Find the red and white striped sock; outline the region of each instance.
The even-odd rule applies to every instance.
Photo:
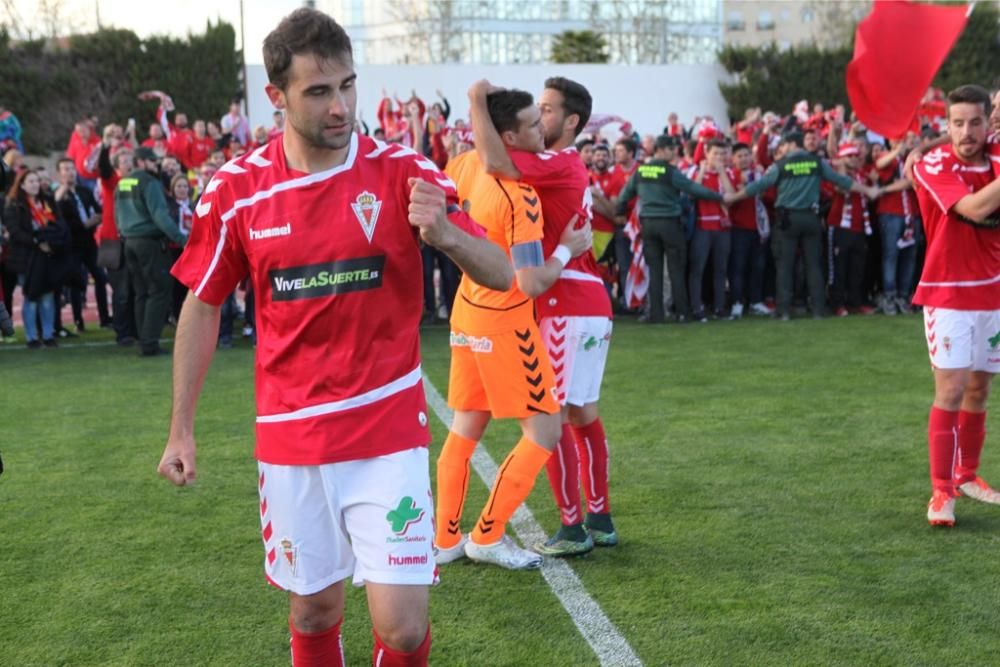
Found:
[[[975,480],[986,435],[985,428],[986,412],[975,413],[962,410],[958,412],[957,425],[957,436],[958,454],[954,477],[957,485]]]
[[[930,475],[933,489],[948,492],[951,496],[955,496],[955,487],[953,473],[957,448],[958,411],[948,411],[932,406],[929,417],[928,432],[929,459]]]
[[[546,464],[547,476],[558,508],[562,524],[568,526],[579,524],[583,521],[580,510],[580,486],[579,463],[577,448],[572,429],[569,424],[563,423],[560,441]]]
[[[601,419],[597,418],[591,423],[581,427],[572,427],[579,454],[581,475],[589,513],[610,514],[609,491],[609,448]]]
[[[377,633],[373,629],[374,642],[372,661],[373,667],[427,667],[431,644],[430,627],[421,644],[414,651],[406,652],[393,649],[385,645]]]
[[[340,631],[342,619],[329,629],[317,632],[308,633],[298,630],[289,618],[289,626],[291,633],[291,650],[293,667],[342,667],[345,665]]]

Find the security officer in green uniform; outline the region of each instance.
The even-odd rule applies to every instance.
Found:
[[[650,308],[648,322],[663,323],[665,318],[663,307],[663,259],[665,254],[673,299],[678,321],[683,322],[690,318],[687,283],[687,249],[680,197],[682,191],[696,198],[722,202],[722,195],[687,178],[670,161],[677,146],[675,137],[661,135],[655,139],[653,158],[644,164],[639,165],[617,198],[616,213],[624,216],[629,201],[635,196],[639,197],[641,234],[643,245],[643,255],[649,269],[649,300]]]
[[[777,186],[776,221],[773,230],[772,248],[775,256],[776,270],[777,315],[784,320],[789,320],[793,285],[793,274],[797,246],[801,243],[813,317],[823,317],[825,305],[825,287],[822,274],[821,251],[823,225],[818,213],[821,180],[831,181],[840,189],[863,193],[872,200],[879,196],[878,188],[865,186],[835,171],[827,161],[804,149],[804,135],[797,130],[784,134],[778,149],[784,155],[767,170],[763,176],[734,194],[724,196],[727,204],[749,197],[755,196],[773,186]]]
[[[177,222],[170,217],[162,184],[157,176],[159,159],[153,150],[147,147],[139,147],[134,152],[134,170],[118,182],[114,197],[116,225],[124,242],[126,265],[135,296],[135,315],[142,356],[155,356],[162,353],[159,340],[170,310],[172,294],[168,240],[183,245],[186,241]]]

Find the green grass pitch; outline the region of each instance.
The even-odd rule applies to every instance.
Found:
[[[1000,653],[1000,509],[960,498],[956,529],[930,529],[923,514],[929,493],[925,432],[932,387],[919,316],[912,316],[644,327],[625,320],[616,324],[600,407],[612,450],[612,507],[622,544],[571,562],[582,583],[646,665],[900,665],[993,664]],[[141,360],[115,346],[65,347],[56,351],[0,350],[0,446],[7,468],[0,480],[0,664],[21,667],[151,665],[288,666],[285,596],[264,584],[252,445],[252,350],[242,345],[216,354],[197,419],[199,481],[194,488],[174,489],[155,474],[169,418],[170,358]],[[598,661],[538,572],[510,572],[460,562],[446,567],[432,597],[433,665],[596,666]],[[350,590],[343,632],[349,665],[367,665],[372,642],[362,590]],[[436,388],[447,391],[447,330],[439,327],[424,331],[424,367]],[[548,532],[559,524],[545,477],[540,478],[527,504]],[[501,460],[518,437],[516,423],[495,423],[483,439],[494,460]],[[1000,484],[1000,455],[989,435],[981,474]],[[469,528],[488,492],[476,479],[466,509]],[[434,419],[432,463],[447,430]],[[83,341],[106,340],[106,334],[88,333]]]

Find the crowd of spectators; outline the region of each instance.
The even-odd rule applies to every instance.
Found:
[[[695,118],[687,127],[671,112],[660,133],[640,135],[623,117],[595,114],[576,147],[590,172],[595,255],[617,312],[650,321],[650,294],[663,298],[663,311],[682,322],[773,315],[775,294],[774,189],[729,205],[680,194],[682,230],[666,246],[667,270],[645,265],[639,198],[621,198],[638,167],[655,158],[666,160],[688,179],[724,196],[760,178],[768,167],[782,157],[783,136],[801,132],[803,147],[849,177],[873,189],[847,193],[825,184],[817,213],[826,221],[824,281],[832,315],[909,313],[923,252],[919,210],[903,165],[909,152],[934,146],[944,132],[943,108],[932,91],[907,136],[889,141],[870,132],[842,109],[801,102],[786,116],[755,108],[725,130],[710,116]],[[142,275],[150,255],[128,261],[122,245],[122,214],[115,206],[123,179],[156,178],[151,229],[170,265],[179,256],[191,227],[198,198],[220,166],[281,136],[285,117],[276,110],[271,127],[251,127],[237,99],[219,120],[189,119],[163,91],[144,91],[138,98],[157,103],[156,119],[141,142],[134,119],[100,128],[97,117],[82,118],[74,127],[53,179],[44,168],[25,165],[17,116],[0,106],[0,181],[4,194],[0,264],[0,339],[12,341],[13,293],[20,286],[25,342],[29,348],[57,347],[59,338],[74,337],[87,329],[84,317],[88,284],[93,286],[99,327],[113,329],[120,346],[142,343],[141,352],[159,354],[158,344],[142,339],[140,329],[150,313],[157,324],[147,338],[178,319],[187,288],[174,280],[164,295]],[[429,106],[414,91],[406,101],[383,92],[374,131],[362,120],[357,130],[382,141],[406,144],[443,168],[452,157],[473,147],[474,134],[462,119],[452,119],[450,102],[439,92]],[[458,284],[459,269],[439,251],[424,249],[425,324],[447,321]],[[234,294],[224,308],[219,345],[232,346],[235,319],[244,314],[243,336],[253,338],[253,293],[245,292],[241,304]],[[803,267],[796,267],[795,308],[803,313],[810,305]],[[61,325],[65,305],[71,306],[72,328]],[[650,289],[650,274],[663,281],[662,288]],[[995,110],[991,123],[1000,131],[1000,114]],[[825,312],[812,303],[814,316]]]

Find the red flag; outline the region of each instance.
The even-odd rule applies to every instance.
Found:
[[[884,136],[892,138],[903,136],[910,127],[920,102],[945,58],[965,27],[970,9],[967,5],[932,5],[900,0],[876,0],[871,13],[857,26],[854,55],[847,68],[846,83],[850,103],[858,118],[870,129]]]

